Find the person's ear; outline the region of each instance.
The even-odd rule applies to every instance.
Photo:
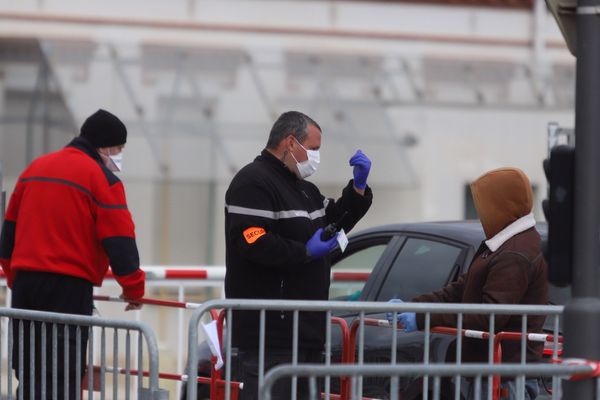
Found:
[[[288,149],[294,148],[295,142],[293,134],[289,134],[286,138],[286,144]]]

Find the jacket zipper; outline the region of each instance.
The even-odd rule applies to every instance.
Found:
[[[307,211],[311,209],[311,199],[305,191],[300,186],[300,182],[296,182],[296,188],[301,194],[304,200],[304,204]],[[314,220],[310,219],[309,219],[311,227],[313,230],[318,228],[316,225]]]
[[[280,284],[280,298],[283,299],[284,299],[283,294],[284,296],[284,281],[285,280],[281,279]],[[285,319],[285,315],[283,310],[281,310],[280,313],[280,317],[281,319]]]

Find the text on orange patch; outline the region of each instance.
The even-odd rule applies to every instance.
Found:
[[[252,244],[262,236],[266,234],[266,232],[263,228],[259,227],[251,227],[244,230],[243,234],[245,239],[247,243]]]

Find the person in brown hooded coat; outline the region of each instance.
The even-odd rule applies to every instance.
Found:
[[[541,251],[541,238],[535,227],[536,223],[532,214],[532,189],[528,178],[521,170],[514,168],[502,168],[487,172],[470,185],[475,206],[487,239],[481,245],[475,255],[467,272],[456,281],[437,291],[415,297],[412,302],[475,303],[494,304],[548,304],[547,267]],[[462,357],[463,362],[488,362],[488,341],[464,338]],[[521,331],[521,317],[514,315],[495,315],[495,331]],[[489,331],[489,315],[463,314],[463,329]],[[398,315],[398,321],[403,322],[405,331],[424,329],[424,314],[403,313]],[[520,362],[520,342],[505,342],[502,349],[502,362]],[[457,327],[457,314],[432,314],[430,327],[443,326]],[[538,362],[542,357],[543,343],[527,342],[527,362]],[[533,315],[527,317],[527,332],[541,332],[546,317]],[[526,399],[537,397],[537,382],[527,380]]]

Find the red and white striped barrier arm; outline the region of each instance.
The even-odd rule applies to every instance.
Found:
[[[198,267],[175,267],[153,266],[142,266],[141,268],[145,271],[147,280],[196,280],[219,281],[223,281],[225,278],[225,272],[226,270],[224,266]],[[112,275],[106,275],[112,277]]]
[[[489,339],[490,336],[489,332],[484,331],[465,329],[461,329],[461,336],[478,339]],[[447,327],[436,327],[430,330],[432,333],[436,333],[452,335],[456,335],[459,329]]]
[[[368,326],[389,327],[390,329],[393,325],[386,319],[378,319],[364,318],[364,326]],[[352,324],[359,324],[359,320],[355,320]],[[401,327],[400,323],[398,326]]]
[[[338,271],[331,271],[331,282],[366,282],[369,278],[371,272],[363,271]]]
[[[525,338],[529,341],[540,342],[554,342],[554,336],[549,334],[537,333],[527,333]],[[499,332],[496,336],[498,340],[507,340],[516,341],[521,340],[522,336],[521,332]],[[557,342],[562,344],[563,340],[563,337],[559,335]]]
[[[201,305],[200,303],[180,302],[176,301],[155,299],[147,298],[142,298],[134,301],[141,304],[146,304],[178,308],[193,309],[197,308]],[[101,301],[128,303],[129,301],[117,296],[94,295],[94,300]]]
[[[141,268],[146,274],[146,281],[153,281],[176,280],[194,280],[217,281],[223,281],[225,277],[225,267],[218,266],[212,267],[184,267],[186,266],[177,267],[145,266],[141,266]],[[114,275],[109,268],[106,275],[106,279],[114,279]],[[0,269],[0,279],[5,279],[5,273]]]
[[[104,366],[104,373],[109,374],[117,373],[123,375],[137,376],[140,372],[135,369],[131,369],[119,368],[115,369],[110,366]],[[189,376],[187,374],[165,373],[159,373],[158,376],[161,379],[185,382],[189,381]],[[96,384],[99,380],[96,375],[99,375],[102,371],[101,366],[93,366],[94,375],[94,381]],[[197,377],[197,382],[204,384],[211,384],[211,378],[207,377]],[[233,388],[243,390],[243,382],[230,381],[230,383]],[[142,376],[147,377],[149,376],[149,371],[142,371]],[[87,389],[87,377],[83,381]],[[222,384],[226,381],[222,380],[222,382],[217,382]]]
[[[169,267],[161,266],[142,266],[141,268],[146,272],[146,281],[183,280],[224,281],[226,268],[223,266],[192,267],[180,266]],[[366,282],[370,276],[370,272],[364,271],[331,271],[331,282]],[[106,279],[114,279],[111,269],[106,274]],[[0,270],[0,279],[5,279],[4,272]]]
[[[465,329],[461,329],[461,335],[466,337],[480,339],[489,339],[489,333],[484,331],[473,330]],[[374,319],[364,318],[364,326],[374,326],[391,328],[394,326],[388,320],[378,319]],[[457,334],[457,328],[441,327],[436,327],[431,330],[432,333],[438,333],[442,334],[455,335]],[[401,323],[398,323],[398,328],[402,329],[403,327]]]
[[[553,359],[552,362],[556,364],[561,364],[571,366],[577,366],[584,365],[589,367],[590,371],[586,373],[576,374],[571,376],[569,380],[581,380],[593,378],[596,378],[600,376],[600,362],[598,361],[584,359],[578,358],[566,358],[562,359]]]
[[[146,280],[182,280],[193,279],[198,280],[221,281],[225,279],[226,268],[223,266],[199,267],[172,267],[150,266],[141,266],[146,273]],[[371,272],[363,271],[331,271],[331,280],[334,282],[364,282],[368,280]],[[112,278],[112,274],[107,276]]]

